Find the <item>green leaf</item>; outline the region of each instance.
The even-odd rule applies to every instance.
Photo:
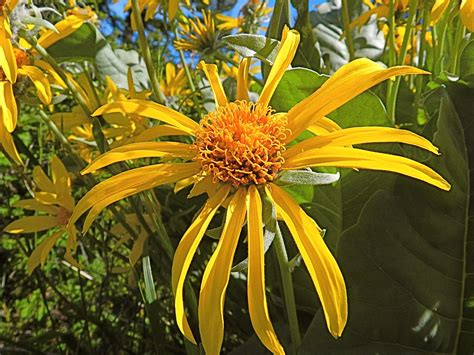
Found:
[[[424,162],[446,177],[452,185],[451,192],[445,192],[421,182],[397,175],[395,188],[371,189],[372,195],[364,205],[355,225],[345,230],[338,243],[336,257],[343,273],[348,287],[349,311],[349,321],[341,339],[335,340],[329,335],[321,311],[317,314],[304,337],[301,353],[310,352],[314,349],[325,349],[325,354],[330,353],[336,354],[348,352],[352,354],[387,353],[417,354],[424,353],[472,353],[472,347],[465,351],[458,342],[460,323],[464,316],[461,310],[463,271],[466,262],[465,245],[473,236],[466,233],[469,181],[467,157],[463,129],[454,107],[445,92],[438,95],[437,128],[433,141],[442,151],[442,156],[432,156]],[[359,191],[354,191],[346,198],[358,198]]]
[[[148,75],[143,60],[140,60],[138,53],[135,50],[127,51],[120,49],[114,50],[96,27],[89,23],[85,23],[77,30],[67,37],[59,41],[48,48],[48,52],[59,62],[72,61],[87,61],[94,62],[101,77],[109,76],[119,88],[128,89],[127,74],[130,67],[132,70],[135,85],[137,90],[141,90],[148,87]]]
[[[322,173],[314,172],[310,170],[285,170],[275,182],[284,184],[305,185],[323,185],[330,184],[334,183],[338,181],[340,177],[339,173],[332,174],[326,173]]]
[[[317,90],[329,77],[324,75],[319,74],[309,69],[295,68],[286,71],[278,86],[275,91],[270,104],[277,112],[287,112],[296,104]],[[330,114],[329,117],[338,123],[342,128],[357,126],[365,126],[370,125],[387,126],[391,125],[384,106],[381,100],[374,94],[368,91],[358,96],[347,103]]]
[[[145,256],[142,258],[142,262],[144,277],[144,284],[145,298],[148,303],[149,304],[151,304],[158,299],[156,294],[153,275],[150,258],[149,256]]]
[[[469,87],[474,87],[474,40],[470,40],[462,52],[460,59],[460,78],[467,83]]]
[[[48,51],[58,62],[69,61],[84,60],[93,61],[97,51],[96,42],[97,44],[97,30],[91,23],[84,23],[80,28],[67,37],[57,42],[49,47]]]
[[[238,34],[234,35],[230,35],[223,37],[223,41],[227,43],[227,44],[241,55],[248,58],[255,57],[267,63],[272,64],[275,60],[279,48],[280,42],[274,39],[268,38],[262,35],[244,34]]]

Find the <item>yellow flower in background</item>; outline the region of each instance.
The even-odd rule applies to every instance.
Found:
[[[212,52],[218,48],[219,44],[219,33],[216,28],[214,19],[211,12],[203,10],[202,13],[202,21],[197,15],[192,19],[180,19],[184,22],[179,22],[180,34],[184,37],[174,41],[174,45],[177,50],[185,50],[196,51],[202,54],[206,54]]]
[[[153,18],[157,10],[159,5],[165,2],[165,0],[139,0],[138,2],[141,13],[146,9],[145,18],[145,22]],[[179,8],[179,0],[168,0],[168,9],[167,7],[168,15],[169,20],[173,20]],[[128,1],[123,11],[129,11],[132,7],[131,0]],[[132,25],[133,28],[137,28],[133,24]],[[115,4],[118,0],[114,0]]]
[[[51,161],[51,178],[48,177],[40,167],[35,167],[33,171],[33,179],[38,189],[34,194],[33,198],[19,201],[13,206],[40,213],[39,215],[23,217],[7,225],[4,230],[9,233],[16,234],[22,234],[51,231],[33,251],[28,260],[28,272],[31,274],[37,266],[44,264],[50,252],[58,240],[62,237],[68,235],[65,258],[70,264],[77,265],[77,262],[73,259],[72,253],[76,248],[76,236],[77,232],[74,226],[67,226],[75,205],[74,199],[71,194],[71,180],[67,171],[60,159],[54,156]]]
[[[389,14],[389,0],[363,0],[363,2],[369,9],[351,22],[349,27],[352,29],[356,27],[361,27],[367,23],[372,15],[376,15],[377,19],[383,18],[387,18]],[[395,0],[394,6],[395,10],[401,13],[405,12],[408,8],[409,0]]]
[[[245,220],[248,227],[248,298],[250,319],[257,335],[265,346],[274,353],[284,353],[273,328],[268,312],[265,289],[262,215],[262,196],[266,196],[275,206],[278,216],[286,223],[311,277],[321,302],[329,332],[335,337],[341,336],[347,320],[347,297],[344,279],[334,258],[321,237],[321,229],[292,198],[286,191],[275,183],[283,171],[313,167],[331,167],[376,170],[394,172],[424,181],[444,190],[449,190],[450,186],[440,175],[425,165],[403,157],[359,149],[352,146],[367,143],[397,142],[413,145],[438,155],[438,150],[427,140],[409,131],[383,127],[362,127],[342,129],[326,116],[369,88],[391,77],[407,74],[427,74],[420,69],[404,66],[385,68],[367,59],[358,59],[342,67],[315,92],[285,113],[275,113],[268,104],[280,80],[293,59],[299,44],[299,34],[293,30],[285,30],[277,56],[257,102],[248,102],[248,81],[249,59],[245,59],[240,63],[237,87],[237,100],[229,103],[215,65],[201,62],[200,67],[205,73],[214,93],[217,109],[206,116],[198,123],[170,108],[150,101],[134,100],[110,103],[97,110],[94,115],[117,113],[136,114],[160,120],[168,125],[158,126],[163,135],[182,135],[194,137],[194,144],[167,141],[135,143],[116,148],[100,156],[81,173],[87,174],[117,162],[143,158],[181,159],[181,162],[164,162],[123,172],[96,185],[79,201],[70,220],[70,226],[88,211],[83,228],[85,232],[102,210],[114,202],[160,185],[178,183],[181,188],[187,184],[194,184],[189,196],[195,196],[206,192],[209,197],[197,217],[182,238],[175,253],[172,269],[172,286],[175,297],[175,307],[178,327],[191,342],[197,343],[186,318],[183,295],[183,285],[194,255],[212,219],[221,206],[227,206],[225,221],[218,244],[207,265],[202,280],[199,301],[199,331],[206,354],[218,354],[222,345],[224,330],[224,300],[236,248]],[[307,129],[318,135],[292,145],[288,145]]]
[[[219,30],[226,31],[236,30],[248,33],[257,33],[262,22],[267,21],[267,16],[271,13],[272,9],[266,7],[266,1],[254,0],[249,0],[241,9],[237,18],[219,13],[215,15],[218,22],[217,27]]]
[[[164,77],[160,80],[160,88],[165,96],[175,96],[186,95],[190,93],[189,89],[187,89],[187,80],[184,68],[177,69],[175,64],[169,61],[165,66],[165,73]]]

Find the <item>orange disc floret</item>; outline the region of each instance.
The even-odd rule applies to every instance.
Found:
[[[274,115],[271,108],[245,101],[235,101],[219,108],[205,116],[200,122],[201,129],[197,134],[196,146],[198,151],[196,159],[201,164],[204,171],[210,174],[215,182],[227,182],[235,186],[254,184],[262,184],[274,180],[276,175],[280,171],[284,161],[282,154],[285,148],[284,143],[285,139],[290,132],[286,127],[287,119],[285,115]]]

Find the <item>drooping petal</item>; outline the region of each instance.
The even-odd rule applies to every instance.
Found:
[[[408,176],[426,182],[443,190],[450,190],[450,185],[443,177],[427,166],[407,158],[389,154],[368,151],[354,148],[332,147],[324,147],[305,151],[294,156],[285,161],[283,169],[296,169],[306,167],[333,167],[377,170],[394,172]]]
[[[44,265],[45,262],[51,250],[54,246],[63,233],[63,231],[58,231],[47,237],[34,249],[28,260],[27,265],[27,269],[30,276],[34,270],[40,265]]]
[[[49,75],[50,75],[53,80],[54,83],[60,86],[64,89],[67,89],[67,86],[63,80],[50,64],[42,60],[35,60],[34,62],[35,66],[36,66],[44,70]]]
[[[237,80],[237,92],[236,96],[237,100],[244,100],[248,101],[249,99],[248,93],[249,85],[248,79],[250,63],[251,63],[251,58],[244,58],[239,64]]]
[[[18,71],[19,74],[27,76],[33,83],[37,89],[38,97],[44,105],[49,105],[52,99],[52,95],[50,83],[47,77],[42,70],[34,66],[22,66]]]
[[[233,260],[246,212],[246,205],[245,201],[246,195],[245,189],[239,188],[231,199],[227,211],[225,223],[217,247],[206,266],[201,285],[198,310],[199,320],[199,327],[203,346],[206,354],[211,355],[219,355],[222,344],[224,332],[224,307],[225,293],[228,283]]]
[[[68,210],[72,211],[74,207],[74,200],[71,195],[71,179],[67,170],[61,160],[57,156],[53,156],[51,163],[51,168],[53,181],[55,188],[56,193],[59,204]]]
[[[293,199],[281,188],[276,185],[272,184],[266,188],[267,195],[274,201],[278,213],[282,217],[293,237],[296,245],[308,270],[320,299],[329,331],[336,338],[341,336],[347,321],[348,312],[347,295],[345,284],[342,274],[336,261],[324,242],[321,234],[321,230],[313,219],[309,217]]]
[[[214,64],[207,64],[203,61],[201,61],[198,66],[198,69],[202,70],[205,74],[209,83],[214,94],[216,106],[225,106],[228,102],[222,83],[219,77],[217,66]]]
[[[107,198],[109,204],[131,195],[163,184],[175,182],[195,174],[200,170],[200,164],[194,163],[166,164],[162,164],[154,165],[133,169],[114,176],[100,183],[92,188],[77,204],[70,219],[69,225],[74,224],[80,216],[95,205]],[[123,190],[127,190],[127,194],[120,193]],[[116,197],[116,201],[112,201],[112,196]]]
[[[56,217],[52,216],[26,216],[28,217],[23,217],[13,222],[6,226],[4,230],[9,233],[16,234],[21,234],[37,232],[47,230],[54,227],[58,225],[58,221]]]
[[[15,146],[14,141],[12,136],[6,129],[3,124],[3,122],[0,122],[0,144],[11,159],[12,159],[19,164],[23,164],[22,160]]]
[[[418,68],[407,66],[395,66],[390,68],[386,68],[366,58],[359,58],[343,66],[316,91],[296,105],[288,112],[288,127],[293,133],[287,137],[287,142],[291,141],[304,131],[308,127],[366,90],[387,79],[395,76],[409,74],[427,74],[429,73]]]
[[[190,135],[194,135],[196,130],[199,129],[199,124],[182,114],[172,109],[154,102],[143,100],[133,99],[127,101],[113,102],[105,105],[96,110],[93,114],[93,116],[97,116],[109,113],[113,113],[136,114],[165,122],[169,124],[177,127],[189,133]]]
[[[271,323],[268,310],[265,289],[264,252],[262,215],[262,203],[259,194],[255,185],[251,185],[248,189],[247,198],[248,244],[248,273],[247,280],[248,302],[250,318],[254,329],[257,335],[264,345],[274,354],[284,354],[284,351],[279,341]]]
[[[175,252],[172,268],[172,287],[175,298],[175,309],[177,324],[182,333],[192,342],[196,343],[193,335],[188,323],[184,306],[183,291],[183,285],[193,257],[211,220],[220,206],[227,196],[230,190],[230,186],[225,186],[218,190],[216,194],[207,200],[202,210],[183,236]]]
[[[11,40],[11,32],[9,23],[7,17],[1,16],[0,19],[1,23],[0,24],[0,69],[2,69],[8,81],[15,83],[17,79],[17,65],[16,58]]]
[[[13,85],[8,81],[0,81],[0,110],[1,118],[6,129],[9,133],[13,132],[16,127],[17,123],[18,115],[18,110],[15,98],[13,91]]]
[[[204,176],[199,176],[196,182],[188,195],[188,199],[200,195],[207,192],[208,196],[212,196],[219,187],[220,185],[219,183],[215,183],[210,175],[206,175],[203,177]]]
[[[410,144],[439,155],[438,149],[428,140],[410,131],[400,129],[384,127],[355,127],[340,130],[335,132],[310,138],[291,146],[284,154],[285,158],[289,158],[306,150],[328,146],[348,146],[369,143],[386,143],[390,142]]]
[[[300,36],[298,32],[293,30],[284,29],[280,46],[277,55],[258,100],[263,106],[268,106],[269,103],[277,86],[288,67],[291,63],[297,51],[300,39]]]
[[[176,142],[141,142],[137,143],[132,143],[111,150],[101,155],[85,169],[80,174],[87,174],[117,162],[148,157],[157,157],[170,156],[188,158],[195,157],[196,153],[192,148],[193,146],[188,144]]]
[[[474,32],[474,0],[463,0],[461,1],[460,10],[460,16],[461,20],[464,25],[470,32]]]

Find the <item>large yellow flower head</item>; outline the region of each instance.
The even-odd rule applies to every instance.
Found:
[[[250,59],[245,59],[240,63],[236,102],[229,102],[223,88],[215,65],[201,62],[200,69],[204,71],[213,90],[217,109],[204,117],[199,124],[178,112],[150,101],[134,100],[110,103],[96,111],[95,115],[117,112],[133,113],[157,119],[167,124],[159,126],[163,135],[180,134],[195,137],[194,144],[161,141],[134,143],[111,150],[99,157],[82,172],[89,173],[119,161],[149,157],[180,158],[182,162],[151,165],[123,172],[95,186],[79,202],[71,218],[71,224],[89,210],[83,226],[87,229],[103,208],[121,199],[166,183],[195,183],[189,195],[194,196],[206,192],[209,197],[198,215],[182,238],[175,253],[172,269],[172,283],[178,327],[190,341],[196,342],[187,320],[183,295],[183,285],[193,257],[212,219],[221,206],[226,205],[226,217],[218,244],[207,265],[202,279],[198,311],[201,340],[207,354],[219,354],[222,345],[224,330],[224,300],[235,253],[245,221],[247,222],[248,258],[248,299],[250,319],[257,335],[265,346],[274,353],[284,353],[270,320],[265,292],[262,205],[263,199],[271,201],[279,218],[286,224],[304,261],[320,299],[329,332],[335,337],[341,336],[347,320],[348,311],[346,289],[342,274],[334,258],[321,237],[321,229],[276,181],[283,171],[314,167],[336,167],[392,171],[424,181],[445,190],[451,187],[441,176],[427,166],[403,157],[353,148],[354,144],[396,142],[414,145],[437,154],[437,149],[427,140],[409,131],[382,127],[362,127],[343,129],[325,116],[369,88],[395,75],[427,73],[419,69],[406,66],[385,68],[367,59],[358,59],[342,67],[315,92],[285,113],[275,113],[268,104],[280,80],[295,56],[300,36],[295,30],[285,30],[276,58],[257,102],[249,102],[247,81]],[[287,145],[307,129],[318,133],[314,136],[293,145]]]

